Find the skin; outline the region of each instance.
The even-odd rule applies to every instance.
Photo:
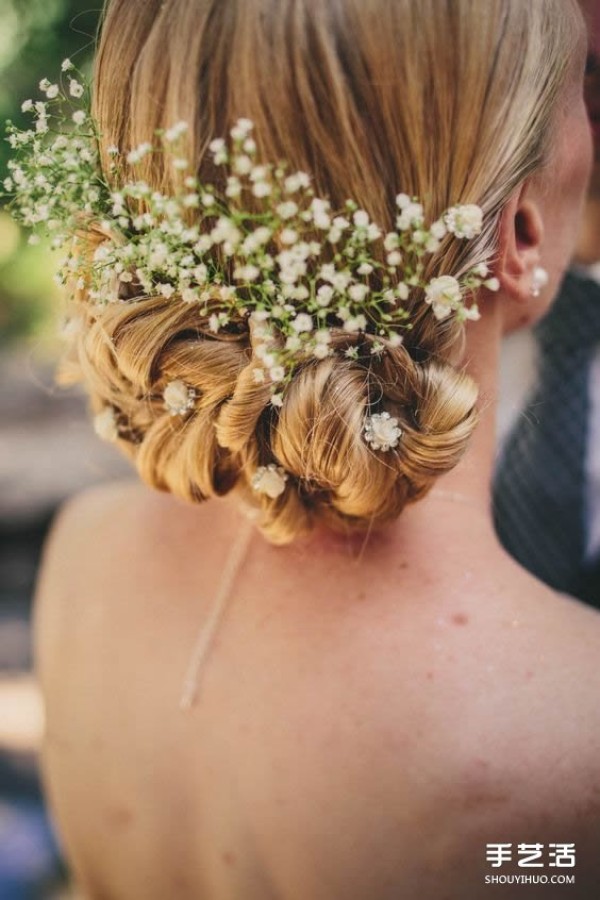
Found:
[[[554,594],[509,560],[496,539],[489,511],[499,344],[511,316],[537,317],[547,307],[567,261],[590,169],[590,145],[581,93],[581,76],[573,74],[570,101],[561,113],[550,171],[514,194],[501,221],[500,292],[482,297],[482,319],[467,330],[467,366],[482,386],[482,420],[467,456],[425,500],[407,509],[394,525],[364,541],[321,532],[282,550],[254,535],[202,678],[199,701],[187,715],[178,710],[181,682],[198,629],[205,623],[230,549],[243,521],[235,505],[225,500],[194,508],[136,486],[111,486],[82,495],[64,509],[47,548],[35,608],[35,656],[48,716],[42,759],[48,796],[65,849],[86,898],[296,900],[482,900],[485,874],[532,874],[511,864],[494,870],[485,862],[485,842],[576,842],[576,884],[568,887],[571,898],[593,897],[600,880],[600,710],[600,614],[578,601]],[[536,302],[530,296],[533,266],[547,259],[552,282]],[[529,884],[527,898],[564,896],[565,887]],[[495,897],[514,897],[514,887],[493,886]]]

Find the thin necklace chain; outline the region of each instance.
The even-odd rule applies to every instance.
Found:
[[[242,522],[238,536],[231,550],[224,569],[219,587],[213,601],[208,620],[200,629],[189,662],[184,681],[179,705],[182,711],[189,711],[195,703],[197,698],[202,667],[227,607],[227,603],[231,596],[235,580],[244,561],[255,526],[249,519]]]

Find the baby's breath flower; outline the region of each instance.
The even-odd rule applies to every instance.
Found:
[[[252,121],[246,118],[242,118],[237,121],[236,125],[232,128],[230,133],[232,138],[236,141],[243,141],[250,133],[254,128]]]
[[[72,62],[69,58],[65,58],[62,62],[61,66],[61,70],[63,73],[71,70],[75,67],[74,66]]]
[[[71,78],[69,81],[69,94],[75,98],[79,98],[83,95],[84,91],[84,87],[80,82],[75,79]]]
[[[217,334],[221,328],[228,324],[228,318],[227,314],[223,313],[213,313],[209,318],[209,329]]]
[[[195,280],[200,286],[206,283],[208,279],[208,269],[205,264],[201,264],[194,268],[192,273]]]
[[[165,131],[164,140],[170,143],[177,141],[181,136],[187,132],[189,127],[187,122],[181,121]]]
[[[252,182],[263,181],[267,180],[269,176],[269,170],[267,166],[264,166],[255,166],[250,170],[249,177]]]
[[[286,350],[290,351],[294,353],[298,351],[302,348],[302,341],[298,335],[294,334],[287,338],[284,346]]]
[[[82,110],[76,110],[72,115],[72,119],[75,124],[80,126],[85,123],[87,118],[86,113]]]
[[[332,339],[330,331],[327,329],[320,329],[315,333],[314,337],[313,356],[319,359],[323,359],[331,354],[330,345]]]
[[[432,279],[425,290],[425,301],[432,306],[433,313],[438,320],[445,319],[454,310],[458,308],[462,300],[462,296],[459,282],[452,276],[445,275]]]
[[[119,436],[117,418],[115,413],[112,407],[107,407],[95,416],[93,422],[94,429],[97,435],[103,440],[109,442],[113,442],[117,440]]]
[[[303,313],[299,313],[292,321],[291,326],[297,333],[310,332],[313,327],[313,321],[310,315]]]
[[[281,203],[276,207],[276,211],[281,218],[285,220],[294,217],[298,212],[298,206],[295,202],[291,201],[287,201],[282,203]]]
[[[270,195],[272,191],[271,185],[268,182],[260,181],[253,184],[252,193],[258,198],[262,198],[266,197]]]
[[[472,239],[481,232],[482,226],[482,209],[474,204],[464,205],[451,207],[446,213],[444,217],[444,221],[449,231],[459,238]]]
[[[248,281],[249,282],[255,281],[259,278],[261,273],[259,267],[252,265],[247,265],[245,266],[237,267],[234,271],[233,275],[236,280]]]
[[[251,485],[254,491],[258,493],[264,494],[271,499],[275,500],[285,491],[288,474],[283,468],[274,464],[270,464],[267,466],[260,466],[253,475],[251,481]]]
[[[291,194],[296,193],[302,189],[307,189],[310,185],[310,177],[305,172],[298,172],[287,177],[284,183],[285,191]]]
[[[493,292],[499,291],[500,287],[500,282],[497,277],[493,277],[483,282],[484,286],[489,290]]]
[[[349,297],[356,302],[361,303],[365,300],[369,293],[369,287],[364,284],[354,284],[349,287],[348,292]]]
[[[353,218],[354,224],[358,227],[368,227],[370,221],[367,213],[363,210],[359,210],[354,213]]]
[[[233,199],[240,196],[241,192],[241,183],[239,179],[234,176],[229,176],[227,183],[226,192],[226,196]]]
[[[341,271],[335,273],[331,280],[333,287],[340,293],[345,292],[351,280],[351,274],[347,271]]]
[[[335,216],[333,219],[333,226],[340,231],[344,231],[351,227],[349,220],[343,216]]]
[[[182,416],[194,408],[196,397],[196,390],[183,381],[178,379],[169,382],[165,387],[163,392],[164,406],[171,416]]]
[[[156,286],[160,294],[167,299],[169,299],[175,294],[175,289],[173,285],[166,283],[162,283],[158,282]]]
[[[289,245],[294,244],[298,239],[298,232],[290,228],[286,228],[281,232],[280,237],[281,243]]]
[[[443,239],[447,233],[447,229],[445,224],[442,220],[438,220],[430,226],[430,232],[433,237],[439,240]]]
[[[397,228],[401,231],[409,231],[413,225],[419,227],[423,224],[424,219],[423,214],[423,207],[420,203],[410,202],[401,208],[401,215],[397,217],[396,224]]]
[[[285,377],[285,368],[281,365],[277,365],[269,368],[269,375],[272,381],[276,383],[282,381]]]
[[[241,156],[237,156],[234,161],[233,166],[234,171],[239,175],[248,175],[252,171],[253,165],[252,159],[247,155],[243,155]]]
[[[366,330],[367,326],[367,318],[362,314],[354,316],[350,316],[345,319],[343,326],[344,331],[351,333],[353,333]]]
[[[365,441],[375,450],[381,450],[385,452],[396,447],[402,434],[402,430],[399,426],[398,418],[392,417],[387,411],[382,413],[376,413],[366,418],[364,425],[364,429]]]

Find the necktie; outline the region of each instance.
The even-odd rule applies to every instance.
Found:
[[[501,542],[516,560],[551,587],[600,605],[600,597],[591,598],[585,585],[584,569],[586,512],[585,461],[589,429],[589,373],[592,356],[600,340],[600,287],[595,281],[568,274],[553,308],[534,329],[539,351],[537,384],[522,414],[507,441],[499,461],[493,487],[495,523]]]

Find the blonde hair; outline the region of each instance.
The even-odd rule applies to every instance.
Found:
[[[394,195],[400,190],[421,198],[431,219],[453,203],[478,203],[484,210],[485,229],[477,240],[454,244],[435,264],[456,277],[494,250],[499,213],[513,190],[543,165],[549,146],[555,110],[569,68],[576,35],[576,4],[562,0],[392,0],[109,0],[96,62],[94,108],[104,146],[134,147],[180,119],[192,124],[189,151],[201,179],[216,182],[207,147],[241,116],[254,120],[259,159],[287,159],[293,169],[310,171],[316,191],[340,208],[350,196],[386,230],[394,228]],[[259,526],[272,541],[285,544],[320,520],[337,529],[389,522],[460,460],[476,422],[477,387],[458,365],[462,328],[451,318],[438,322],[417,293],[411,300],[413,327],[401,347],[354,361],[339,354],[300,365],[278,411],[269,405],[269,387],[253,382],[253,334],[210,334],[199,309],[171,298],[136,298],[103,307],[81,303],[86,325],[78,339],[79,365],[97,411],[110,404],[119,419],[119,444],[131,455],[144,482],[195,502],[235,490],[260,510]],[[364,441],[363,424],[366,412],[385,408],[399,419],[404,435],[394,452],[376,453]],[[274,461],[290,473],[285,492],[275,500],[253,492],[249,484],[257,467]],[[167,414],[161,392],[175,378],[195,388],[199,400],[185,420]],[[154,155],[141,173],[154,189],[173,190],[173,173]],[[348,347],[349,335],[340,333],[333,346]],[[104,236],[90,233],[90,249]]]

